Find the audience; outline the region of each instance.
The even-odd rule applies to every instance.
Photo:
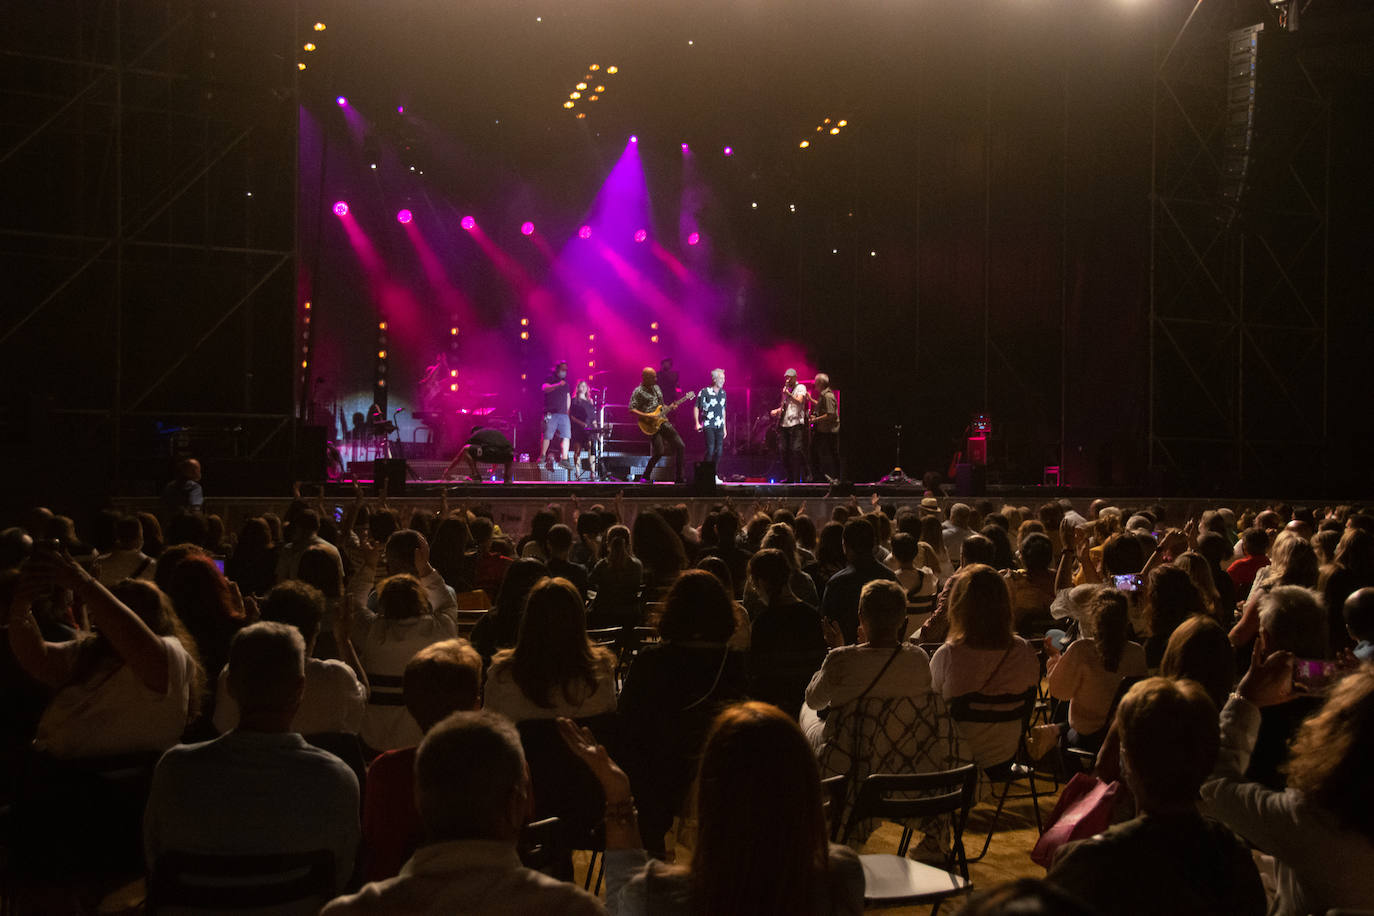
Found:
[[[239,722],[232,731],[212,741],[170,748],[157,764],[144,822],[144,850],[150,872],[156,872],[161,858],[169,852],[233,855],[303,852],[325,849],[333,854],[335,893],[343,890],[352,877],[360,833],[358,780],[351,769],[334,755],[313,747],[291,729],[305,688],[305,645],[299,630],[284,623],[260,622],[236,633],[228,657],[228,688],[239,710]],[[297,911],[312,912],[324,901]]]
[[[534,585],[548,575],[547,567],[540,560],[522,559],[514,562],[507,568],[495,606],[479,619],[470,636],[473,646],[489,661],[499,650],[513,647],[517,641],[526,600]]]
[[[793,592],[791,586],[797,571],[780,549],[764,548],[752,556],[749,565],[750,583],[745,592],[753,597],[757,608],[750,631],[750,694],[753,698],[774,704],[795,718],[800,709],[807,684],[825,656],[827,649],[821,618],[813,605],[799,599]]]
[[[585,603],[589,588],[589,570],[583,565],[572,562],[570,558],[574,537],[572,529],[565,525],[557,524],[550,529],[546,538],[546,546],[549,553],[547,564],[550,576],[562,578],[572,583]]]
[[[115,521],[113,549],[98,558],[99,581],[109,587],[125,579],[140,579],[153,581],[157,561],[143,552],[143,528],[135,516],[121,516]]]
[[[1048,692],[1056,698],[1068,700],[1069,745],[1096,751],[1104,739],[1110,711],[1123,680],[1145,677],[1147,670],[1145,651],[1141,645],[1129,640],[1128,602],[1125,594],[1115,589],[1103,589],[1093,600],[1093,636],[1076,639],[1061,656],[1052,641],[1047,638],[1048,662]]]
[[[530,809],[531,790],[520,738],[512,724],[498,713],[482,712],[455,712],[428,730],[416,753],[414,771],[416,800],[426,842],[415,851],[396,877],[367,884],[358,893],[334,900],[321,912],[326,916],[351,916],[365,914],[429,914],[478,913],[514,916],[533,913],[602,914],[606,908],[587,892],[521,865],[515,846]]]

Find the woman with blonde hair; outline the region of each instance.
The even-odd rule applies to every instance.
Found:
[[[1015,634],[1009,594],[1004,578],[990,566],[981,563],[963,567],[951,582],[948,599],[949,631],[945,642],[931,659],[932,685],[947,701],[967,694],[996,695],[1018,695],[1035,686],[1040,677],[1039,657],[1028,642]],[[976,762],[984,768],[1008,762],[1015,754],[1021,726],[1019,722],[960,723],[960,734]]]
[[[1284,531],[1275,539],[1270,552],[1271,563],[1258,572],[1239,620],[1230,631],[1229,638],[1232,645],[1238,647],[1248,645],[1259,632],[1259,611],[1261,599],[1279,585],[1297,585],[1309,588],[1317,586],[1319,570],[1315,551],[1308,539],[1293,531]]]
[[[607,898],[610,911],[620,916],[696,914],[739,916],[860,914],[863,910],[864,876],[856,854],[846,847],[827,843],[820,779],[815,756],[795,721],[770,704],[749,701],[725,708],[714,720],[702,748],[694,801],[698,830],[688,865],[672,866],[650,860],[643,847],[629,779],[590,732],[565,719],[559,720],[565,740],[601,783],[606,799]]]
[[[1203,555],[1195,550],[1191,549],[1179,555],[1173,562],[1173,565],[1184,569],[1198,591],[1208,616],[1224,626],[1230,624],[1235,610],[1223,607],[1220,593],[1209,562]]]

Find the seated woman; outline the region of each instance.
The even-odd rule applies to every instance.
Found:
[[[515,647],[497,652],[488,671],[483,707],[501,713],[514,722],[563,716],[579,719],[615,710],[615,657],[605,649],[592,645],[586,635],[584,607],[575,586],[564,578],[542,578],[529,593]]]
[[[1221,751],[1211,781],[1202,786],[1203,809],[1276,858],[1277,896],[1269,912],[1285,916],[1347,908],[1367,908],[1374,895],[1374,784],[1368,779],[1368,761],[1374,742],[1374,669],[1364,665],[1335,684],[1319,711],[1304,721],[1293,743],[1287,770],[1287,791],[1273,791],[1243,777],[1259,728],[1261,708],[1286,702],[1294,692],[1292,654],[1279,651],[1262,660],[1258,655],[1221,714]]]
[[[1156,677],[1136,684],[1121,701],[1116,716],[1126,779],[1138,803],[1140,815],[1093,838],[1069,844],[1058,853],[1047,878],[1101,912],[1117,914],[1264,914],[1267,901],[1249,849],[1226,827],[1201,815],[1197,794],[1217,756],[1216,708],[1197,682]]]
[[[934,688],[947,700],[973,693],[984,695],[1019,695],[1037,684],[1041,675],[1038,656],[1028,642],[1013,633],[1009,595],[1003,578],[993,567],[981,563],[962,568],[952,581],[949,594],[949,635],[930,662]],[[1021,732],[1020,722],[959,722],[959,729],[965,749],[982,768],[1004,764],[1015,756]]]
[[[1103,588],[1093,599],[1090,610],[1095,636],[1076,639],[1061,656],[1050,639],[1045,640],[1048,650],[1048,691],[1056,698],[1069,700],[1069,744],[1095,751],[1101,746],[1107,728],[1111,706],[1124,679],[1145,677],[1147,671],[1143,646],[1129,640],[1128,601],[1125,594],[1113,588]]]
[[[153,762],[159,753],[176,744],[199,707],[206,683],[194,645],[165,594],[151,583],[126,579],[109,590],[64,553],[41,549],[25,563],[8,614],[8,640],[19,668],[53,692],[37,724],[34,753],[13,803],[11,830],[24,841],[12,847],[14,874],[67,881],[75,874],[142,867],[139,826]],[[68,617],[75,596],[83,602],[92,627],[73,641],[56,643],[45,641],[34,613]]]
[[[374,751],[379,752],[418,744],[422,736],[419,726],[402,704],[401,681],[406,665],[419,650],[433,643],[456,636],[456,626],[449,616],[432,612],[421,583],[411,574],[397,574],[383,580],[377,589],[377,613],[373,614],[364,607],[358,607],[355,643],[358,656],[371,689],[360,732],[363,742]]]
[[[536,583],[548,575],[547,567],[540,561],[532,559],[522,559],[511,564],[499,586],[499,595],[494,606],[478,620],[470,636],[472,644],[488,662],[501,649],[513,647],[517,642],[521,618],[528,595]]]
[[[606,797],[607,900],[610,912],[622,915],[657,914],[858,914],[863,911],[864,876],[857,857],[849,848],[828,844],[816,761],[795,722],[770,704],[750,702],[728,707],[716,717],[705,740],[696,781],[697,836],[690,864],[675,867],[649,860],[640,835],[630,780],[589,732],[566,720],[560,720],[566,742],[600,781]]]
[[[589,590],[596,593],[589,615],[592,627],[621,626],[634,626],[639,624],[641,619],[640,590],[644,580],[644,564],[630,552],[630,530],[622,525],[614,525],[606,532],[603,548],[604,556],[596,562],[589,575]]]
[[[726,705],[747,697],[748,675],[745,654],[728,648],[735,626],[734,603],[718,579],[701,569],[684,571],[668,593],[659,627],[662,643],[641,649],[623,683],[619,704],[625,744],[625,760],[638,800],[649,850],[661,857],[664,853],[664,836],[685,801],[704,736],[715,714]]]
[[[1206,616],[1206,605],[1188,573],[1179,567],[1167,565],[1155,567],[1146,578],[1143,612],[1143,627],[1147,635],[1143,643],[1148,669],[1158,670],[1169,639],[1175,629],[1192,616]]]
[[[1021,569],[1008,570],[1004,574],[1008,585],[1017,634],[1027,637],[1043,633],[1055,624],[1050,609],[1056,595],[1053,545],[1049,537],[1042,532],[1032,531],[1022,539],[1020,549]]]

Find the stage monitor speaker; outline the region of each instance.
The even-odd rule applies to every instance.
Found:
[[[961,463],[956,466],[956,478],[955,495],[961,497],[974,497],[986,495],[986,467],[967,463]]]
[[[378,486],[385,480],[388,496],[392,497],[403,496],[406,490],[407,480],[407,472],[405,459],[393,458],[377,460],[374,464],[374,478]]]
[[[715,462],[703,461],[694,463],[694,474],[691,484],[691,491],[693,495],[702,496],[713,495],[716,491],[717,466]]]
[[[295,478],[302,481],[321,482],[325,480],[327,475],[327,431],[325,426],[311,426],[299,427],[296,444],[295,467]]]
[[[983,436],[972,436],[967,438],[967,448],[968,462],[976,466],[982,466],[987,464],[987,439]]]

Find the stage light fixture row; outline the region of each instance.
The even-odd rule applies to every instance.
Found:
[[[603,69],[599,63],[590,63],[583,77],[576,81],[566,100],[562,102],[562,107],[566,110],[574,110],[579,102],[584,101],[589,103],[598,101],[607,89],[607,84],[598,82],[593,89],[592,84],[595,78],[595,74]],[[614,75],[618,73],[618,66],[611,65],[604,68],[604,73],[608,75]],[[575,116],[579,119],[585,119],[585,112],[577,112]]]
[[[840,134],[842,129],[848,127],[848,120],[843,118],[837,119],[826,117],[815,128],[815,132],[823,137],[827,135],[836,136]],[[801,139],[798,144],[798,149],[805,150],[811,148],[813,142],[809,139]]]

